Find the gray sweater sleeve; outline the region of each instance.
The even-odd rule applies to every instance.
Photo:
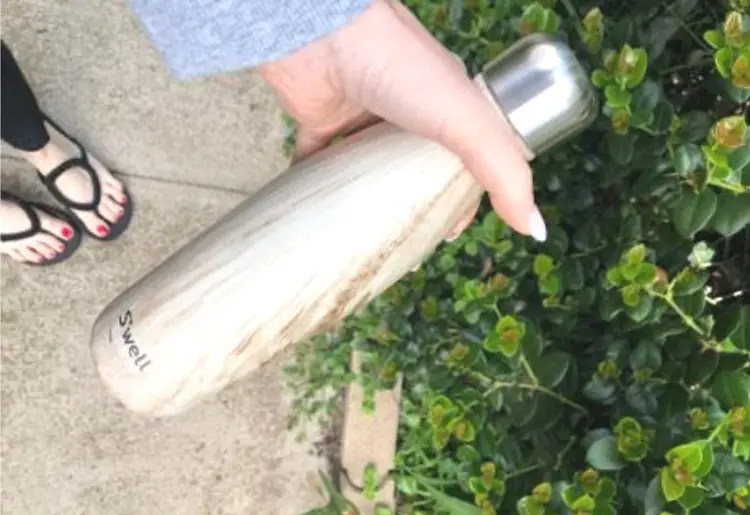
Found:
[[[282,57],[332,32],[350,22],[372,4],[374,0],[129,0],[131,8],[143,25],[149,37],[172,73],[180,79],[189,79],[251,67]]]

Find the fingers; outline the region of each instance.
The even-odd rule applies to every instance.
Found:
[[[337,41],[338,67],[346,93],[366,109],[403,128],[439,142],[460,157],[481,186],[486,189],[499,216],[518,232],[543,239],[545,231],[539,225],[539,215],[534,203],[532,173],[513,130],[479,89],[457,64],[456,58],[423,29],[418,29],[397,3],[384,0],[377,0],[368,13],[340,32]]]
[[[343,118],[337,123],[324,127],[311,127],[304,125],[300,125],[298,129],[295,147],[291,160],[295,162],[316,152],[329,145],[334,138],[339,136],[343,137],[380,121],[380,119],[371,113],[365,112],[360,109],[357,113],[353,113]]]
[[[480,206],[480,202],[476,202],[471,205],[467,210],[464,216],[453,229],[449,235],[446,239],[449,242],[454,240],[470,226],[476,216],[477,213]]]

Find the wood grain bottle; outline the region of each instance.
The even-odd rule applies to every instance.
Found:
[[[175,415],[256,369],[287,346],[306,339],[317,332],[330,328],[404,276],[435,250],[473,202],[484,193],[456,156],[436,143],[383,122],[347,138],[288,169],[157,266],[110,302],[95,321],[90,345],[96,367],[107,389],[129,409],[150,416]],[[585,129],[598,114],[598,103],[587,74],[568,47],[559,40],[535,34],[517,42],[473,79],[488,99],[487,108],[508,119],[525,148],[528,160]]]

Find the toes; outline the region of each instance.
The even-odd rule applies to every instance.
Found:
[[[123,205],[127,203],[128,199],[124,191],[124,188],[122,184],[114,179],[110,179],[112,180],[105,182],[103,186],[104,196],[108,196],[112,198],[117,204]]]
[[[8,255],[15,261],[21,263],[23,263],[27,261],[25,257],[18,251],[18,249],[13,248],[7,250],[7,255]]]
[[[65,243],[61,241],[57,238],[49,234],[39,234],[36,238],[41,246],[54,252],[59,253],[64,251],[66,247]]]
[[[38,255],[43,256],[46,260],[50,260],[54,258],[58,253],[58,251],[45,243],[40,241],[35,241],[30,245],[32,250],[38,254]]]
[[[122,216],[124,212],[124,208],[108,196],[103,196],[99,208],[101,214],[108,223],[116,223]]]
[[[40,218],[41,227],[46,231],[65,241],[71,240],[74,236],[75,228],[65,221],[58,218],[54,218],[43,212],[36,211]],[[55,238],[49,235],[39,235],[42,236],[48,237],[55,241],[59,244],[60,242]]]
[[[44,257],[40,254],[36,252],[33,248],[27,247],[21,247],[16,249],[19,254],[25,262],[26,261],[36,263],[40,263],[44,261]]]
[[[94,213],[89,211],[78,211],[76,212],[90,232],[102,237],[106,236],[110,233],[109,223]]]

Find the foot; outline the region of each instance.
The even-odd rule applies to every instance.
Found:
[[[31,205],[26,206],[36,214],[41,229],[24,238],[5,240],[5,238],[35,229],[34,221],[18,202],[3,197],[0,201],[0,218],[2,241],[0,245],[0,253],[5,254],[20,263],[33,263],[37,264],[53,260],[66,251],[67,243],[75,237],[75,229],[67,222]]]
[[[108,171],[97,158],[87,151],[87,157],[101,184],[101,198],[96,210],[70,209],[92,234],[104,237],[109,236],[112,225],[124,216],[124,207],[128,200],[123,184]],[[46,146],[37,151],[24,153],[24,157],[45,177],[62,163],[72,158],[81,158],[81,150],[53,125],[45,120],[45,125],[50,136],[50,140]],[[83,168],[76,166],[67,170],[56,179],[55,184],[64,196],[74,202],[89,203],[94,200],[94,186],[90,176]]]

